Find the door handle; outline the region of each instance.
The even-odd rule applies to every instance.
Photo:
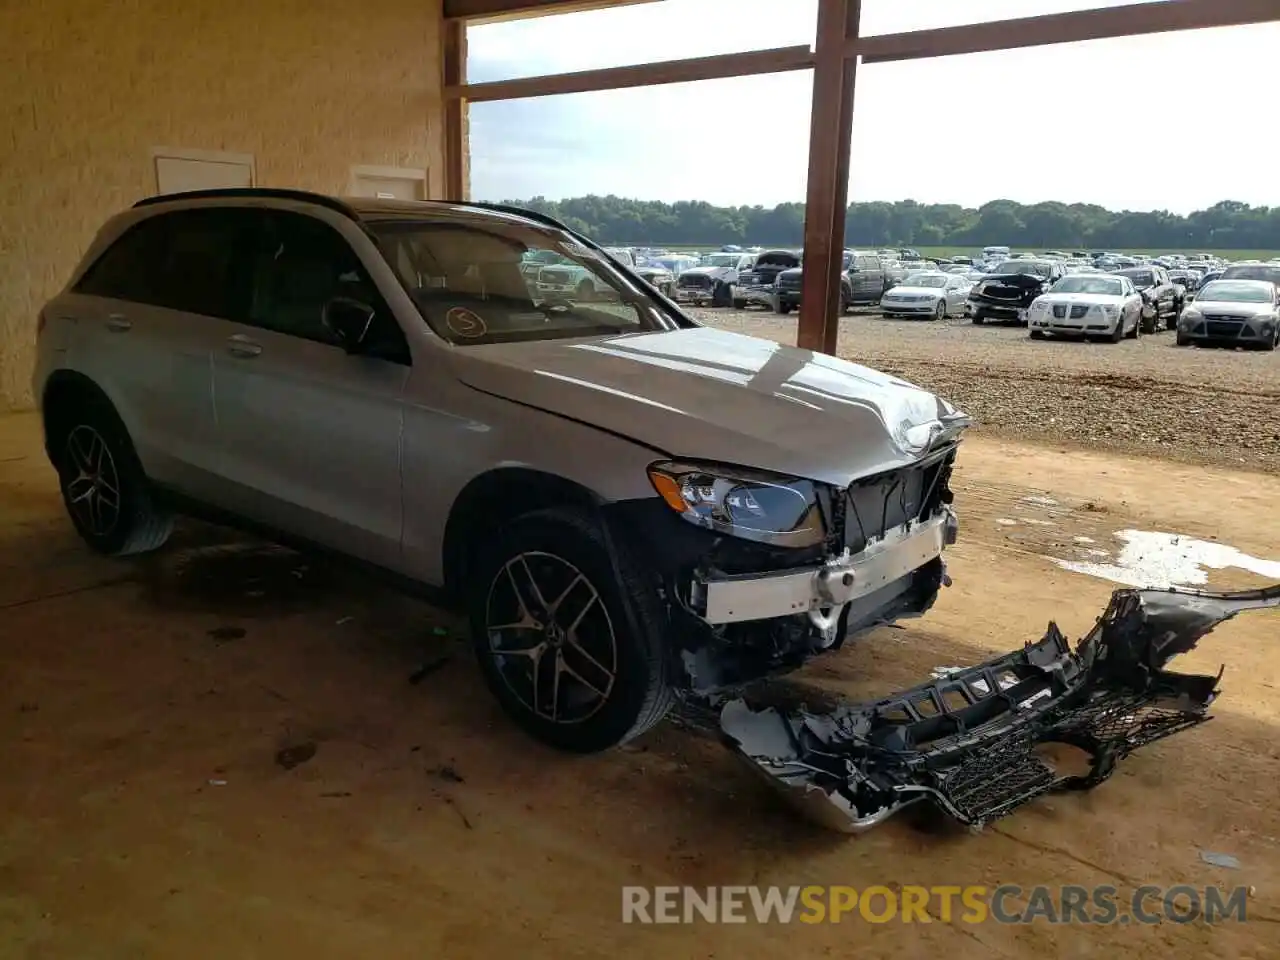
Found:
[[[112,332],[126,332],[130,330],[132,325],[128,318],[119,314],[113,314],[108,316],[105,325],[108,330]]]
[[[248,359],[256,357],[262,353],[261,345],[242,335],[234,335],[227,341],[227,350],[231,355],[239,358]]]

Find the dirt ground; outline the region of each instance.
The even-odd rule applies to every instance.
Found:
[[[123,563],[90,557],[66,522],[31,416],[0,418],[0,956],[37,958],[250,957],[919,957],[1273,957],[1280,953],[1280,739],[1280,612],[1262,611],[1226,624],[1185,661],[1184,670],[1227,668],[1215,721],[1134,755],[1096,792],[1044,798],[980,833],[926,831],[903,817],[855,839],[822,831],[794,817],[715,741],[670,723],[628,748],[597,757],[571,758],[537,747],[499,716],[447,615],[394,596],[346,571],[193,524],[158,556]],[[923,679],[934,666],[968,663],[1039,637],[1050,617],[1076,637],[1090,627],[1114,585],[1056,567],[1083,536],[1103,545],[1127,526],[1214,538],[1264,559],[1280,554],[1280,478],[975,437],[965,442],[956,484],[963,539],[949,554],[954,584],[925,618],[877,634],[810,667],[802,679],[862,697]],[[1067,884],[1253,885],[1248,922],[1108,926],[935,923],[639,926],[620,924],[620,885],[818,884],[874,885]],[[1200,851],[1233,854],[1238,870],[1204,864]],[[1211,573],[1214,584],[1257,582],[1237,569]]]

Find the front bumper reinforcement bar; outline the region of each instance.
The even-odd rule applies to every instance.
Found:
[[[1040,641],[977,666],[939,670],[932,681],[873,703],[843,705],[823,715],[804,709],[755,709],[741,698],[726,703],[721,711],[721,729],[729,745],[785,797],[815,821],[843,832],[862,832],[911,804],[928,801],[959,822],[977,828],[1052,790],[1090,789],[1109,777],[1117,761],[1143,746],[1207,721],[1221,676],[1184,675],[1164,670],[1171,658],[1191,650],[1205,634],[1243,610],[1280,606],[1279,584],[1259,590],[1224,593],[1175,589],[1118,589],[1094,627],[1074,649],[1054,622]],[[1053,756],[1064,748],[1086,762],[1066,771]]]

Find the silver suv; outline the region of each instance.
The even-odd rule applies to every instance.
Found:
[[[469,611],[476,652],[487,683],[509,714],[533,735],[560,748],[591,752],[623,742],[659,721],[679,691],[720,691],[792,666],[874,625],[927,610],[946,578],[940,553],[956,534],[948,480],[966,417],[943,400],[902,381],[838,359],[701,326],[594,243],[541,215],[490,205],[337,199],[294,191],[234,189],[149,198],[105,224],[63,291],[40,314],[34,392],[42,408],[47,450],[76,530],[98,552],[121,556],[161,547],[177,512],[218,518],[293,544],[321,546],[420,586],[442,588]],[[595,279],[590,299],[543,294],[520,266],[543,253],[578,265]]]

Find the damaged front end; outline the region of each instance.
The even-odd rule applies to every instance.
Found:
[[[1218,625],[1244,610],[1280,606],[1279,584],[1260,590],[1225,593],[1178,590],[1117,590],[1093,630],[1074,648],[1053,622],[1040,642],[976,666],[944,671],[933,681],[873,703],[843,706],[828,714],[770,708],[755,710],[740,698],[724,705],[720,727],[732,748],[810,818],[842,832],[863,832],[911,804],[926,800],[960,823],[979,828],[1048,791],[1091,788],[1109,777],[1117,761],[1142,746],[1206,721],[1221,677],[1169,673],[1164,667]],[[1081,751],[1090,758],[1086,769],[1066,772],[1049,756],[1057,745]]]

